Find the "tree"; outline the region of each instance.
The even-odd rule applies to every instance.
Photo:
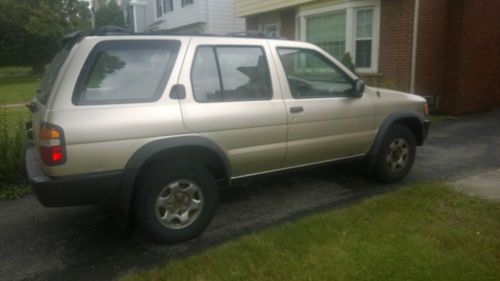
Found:
[[[0,66],[13,65],[30,66],[34,72],[39,73],[43,71],[44,67],[51,59],[60,47],[60,39],[66,34],[75,29],[90,30],[90,12],[88,8],[88,3],[75,0],[0,0]]]
[[[95,27],[97,28],[105,26],[110,25],[121,27],[125,26],[124,14],[122,8],[117,4],[116,0],[111,0],[104,6],[98,9],[95,13]]]

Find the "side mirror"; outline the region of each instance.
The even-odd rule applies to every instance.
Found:
[[[354,96],[360,98],[358,97],[362,97],[365,89],[366,84],[363,80],[359,79],[358,78],[355,82],[354,87]]]

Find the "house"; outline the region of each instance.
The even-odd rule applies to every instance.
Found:
[[[451,114],[461,114],[486,111],[500,105],[500,1],[476,0],[265,0],[235,0],[235,10],[236,16],[246,17],[247,30],[258,30],[265,33],[315,43],[340,60],[347,52],[351,55],[357,71],[371,85],[391,88],[414,93],[427,97],[439,111]]]
[[[134,0],[128,1],[124,0],[124,6],[127,10],[129,24],[131,29],[136,32],[141,32],[147,30],[168,30],[181,33],[195,33],[224,34],[243,31],[245,30],[245,22],[244,18],[239,18],[234,15],[234,0]]]

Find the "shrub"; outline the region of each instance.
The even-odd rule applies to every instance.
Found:
[[[20,189],[25,189],[23,187],[26,182],[24,163],[23,150],[26,140],[24,120],[24,116],[18,117],[17,123],[9,124],[7,110],[3,109],[0,109],[0,198],[7,197],[9,198],[16,197],[11,194],[17,194]],[[2,194],[6,194],[9,196],[2,196]],[[14,126],[14,128],[9,128],[9,126]]]
[[[355,68],[356,68],[354,64],[350,53],[348,51],[347,54],[346,52],[342,58],[341,63],[350,70],[354,73],[356,74]]]

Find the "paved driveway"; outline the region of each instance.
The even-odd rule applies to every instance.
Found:
[[[182,257],[246,233],[291,220],[308,214],[355,203],[359,200],[415,182],[440,179],[458,179],[500,168],[500,110],[492,113],[463,117],[455,121],[449,121],[433,126],[426,146],[419,148],[415,166],[408,178],[401,184],[388,186],[375,183],[363,175],[355,164],[341,167],[329,167],[287,174],[251,182],[245,185],[224,190],[222,194],[222,204],[214,221],[200,238],[174,246],[162,246],[149,243],[135,231],[124,232],[114,229],[109,209],[101,207],[79,207],[59,209],[43,208],[32,195],[15,201],[0,202],[0,280],[109,280],[118,273],[129,272],[141,268],[163,263],[170,258]]]

